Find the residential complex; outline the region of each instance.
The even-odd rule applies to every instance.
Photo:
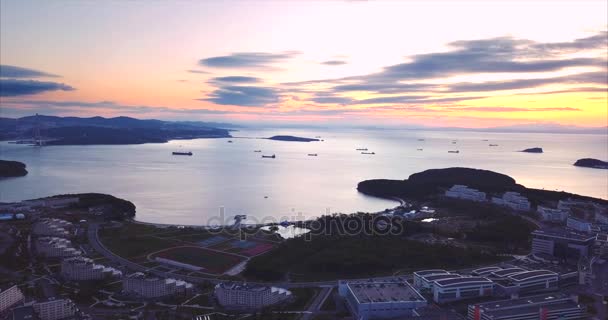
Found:
[[[0,288],[0,316],[7,312],[9,308],[24,301],[25,297],[19,287],[15,285],[7,288]]]
[[[93,260],[85,257],[71,257],[63,260],[61,264],[61,273],[64,278],[71,280],[97,280],[122,276],[122,272],[114,268],[108,267],[94,263]]]
[[[391,280],[376,281],[372,280],[366,281],[340,281],[338,289],[340,296],[344,297],[349,308],[355,317],[355,319],[367,320],[372,319],[392,319],[416,315],[415,310],[427,305],[426,299],[419,294],[410,284],[403,280],[395,279]]]
[[[38,220],[33,226],[32,232],[34,235],[43,236],[62,237],[66,238],[72,235],[71,231],[73,227],[72,223],[65,220],[52,218],[44,218]]]
[[[48,301],[35,303],[33,306],[34,310],[38,316],[42,320],[55,320],[62,319],[74,316],[78,311],[77,306],[69,299],[49,299]]]
[[[276,304],[285,300],[292,296],[291,292],[282,288],[267,286],[260,286],[244,284],[240,284],[227,282],[228,283],[220,283],[215,286],[214,294],[221,306],[229,308],[258,309]]]
[[[500,197],[492,197],[492,203],[499,205],[510,207],[512,209],[522,211],[528,211],[531,209],[531,205],[527,198],[516,192],[506,192]]]
[[[533,240],[532,241],[532,254],[546,254],[550,256],[561,258],[571,258],[576,259],[581,256],[588,256],[593,245],[594,245],[596,236],[595,235],[579,233],[571,231],[544,229],[532,231]]]
[[[478,202],[486,201],[486,193],[477,190],[472,188],[470,188],[464,185],[455,185],[445,192],[446,197],[462,199],[474,201],[480,201]]]
[[[139,296],[145,298],[157,298],[169,295],[174,295],[185,294],[193,289],[193,285],[187,282],[170,278],[161,278],[145,274],[141,272],[137,272],[122,278],[123,293]]]
[[[495,301],[485,303],[468,305],[468,309],[467,320],[506,320],[515,319],[519,320],[556,319],[572,320],[577,319],[587,319],[587,314],[584,307],[578,304],[577,299],[562,293],[555,293],[557,294],[535,296],[518,299]]]
[[[537,210],[543,221],[556,222],[565,222],[569,215],[568,211],[567,210],[551,208],[538,205]]]
[[[577,218],[571,217],[569,217],[566,222],[566,226],[569,228],[573,229],[580,232],[591,232],[592,228],[592,224],[591,223]]]
[[[78,256],[82,254],[81,251],[73,247],[71,241],[67,239],[55,237],[42,237],[36,239],[35,244],[36,249],[38,254],[49,258],[66,257]]]

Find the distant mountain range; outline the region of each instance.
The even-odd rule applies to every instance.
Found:
[[[143,120],[127,117],[116,117],[112,118],[96,117],[87,118],[50,116],[38,115],[15,119],[9,118],[0,118],[0,140],[30,140],[36,136],[38,131],[41,138],[45,140],[47,145],[79,145],[102,144],[127,144],[160,143],[175,139],[218,138],[231,136],[229,130],[219,126],[233,127],[228,124],[198,122],[192,121],[182,122],[155,120],[156,119]]]

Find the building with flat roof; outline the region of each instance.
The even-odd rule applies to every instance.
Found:
[[[482,192],[472,188],[470,188],[464,185],[453,185],[450,189],[445,192],[446,197],[462,199],[481,202],[487,200],[486,192]]]
[[[22,292],[17,285],[15,285],[5,288],[0,288],[0,316],[8,312],[9,308],[10,308],[20,303],[24,302],[25,298]]]
[[[486,276],[490,275],[493,271],[494,272],[504,269],[503,268],[496,266],[492,266],[490,267],[484,267],[476,269],[471,272],[471,275],[476,276]]]
[[[592,231],[592,223],[573,217],[568,217],[566,223],[567,227],[580,232],[584,232],[588,233]]]
[[[80,256],[83,253],[81,251],[73,247],[71,241],[67,239],[63,238],[53,237],[41,237],[36,239],[35,243],[35,247],[38,254],[45,257],[51,258],[66,257]]]
[[[414,277],[414,287],[417,288],[422,288],[424,285],[425,281],[423,278],[427,276],[442,274],[449,274],[451,273],[446,270],[440,269],[430,269],[426,270],[420,270],[413,273]]]
[[[588,316],[584,307],[578,304],[577,299],[561,292],[549,295],[542,295],[534,296],[518,299],[495,301],[478,304],[472,304],[468,306],[467,320],[509,320],[513,319],[522,320],[535,320],[562,319],[566,320],[587,319]]]
[[[84,280],[98,280],[110,278],[118,278],[122,276],[122,272],[114,268],[104,266],[99,264],[95,264],[93,260],[85,257],[78,256],[75,257],[64,259],[61,264],[61,273],[64,278],[71,280],[81,281]]]
[[[494,291],[495,283],[487,278],[483,277],[460,277],[462,278],[457,278],[438,280],[434,282],[433,291],[433,300],[438,303],[442,303],[460,300],[493,295]]]
[[[532,242],[532,254],[542,253],[559,258],[568,258],[577,259],[582,256],[589,256],[592,247],[595,241],[596,236],[591,234],[586,234],[565,230],[557,230],[541,229],[532,232],[533,239]]]
[[[531,271],[525,271],[509,275],[505,279],[497,280],[497,289],[496,291],[498,295],[513,296],[518,296],[522,294],[538,293],[548,291],[554,291],[558,289],[559,281],[560,279],[557,273],[547,270],[533,270]]]
[[[426,306],[428,301],[407,282],[399,279],[393,280],[346,281],[340,281],[338,289],[340,296],[344,297],[355,319],[365,320],[382,319],[393,319],[415,315],[415,309]]]
[[[79,311],[77,307],[72,300],[68,299],[54,299],[52,298],[46,301],[38,302],[33,304],[34,311],[41,320],[57,320],[72,317]]]
[[[161,278],[140,272],[137,272],[122,278],[123,293],[151,299],[172,295],[181,295],[189,293],[193,289],[193,285],[187,282],[170,278]]]
[[[230,308],[259,309],[282,302],[289,298],[293,295],[290,291],[283,288],[267,286],[251,285],[246,284],[228,283],[223,282],[216,285],[214,290],[214,294],[218,300],[219,304],[225,307]]]
[[[440,274],[432,274],[419,276],[419,280],[414,287],[418,290],[422,292],[433,292],[434,285],[435,281],[447,279],[459,278],[463,276],[453,273],[442,273]]]
[[[526,270],[522,268],[516,267],[509,267],[511,268],[506,268],[498,270],[493,271],[487,276],[491,279],[495,280],[504,279],[510,276],[521,272],[525,272]]]
[[[34,223],[32,230],[33,235],[42,236],[60,237],[67,238],[73,235],[72,231],[73,229],[73,224],[65,220],[53,218],[41,218]]]
[[[542,217],[540,218],[544,221],[555,222],[561,222],[561,223],[565,222],[569,215],[569,211],[561,209],[545,207],[539,205],[537,208],[537,213]]]
[[[499,205],[506,206],[512,209],[522,211],[528,211],[531,209],[531,205],[527,198],[516,192],[509,191],[504,193],[501,197],[492,197],[492,203]]]

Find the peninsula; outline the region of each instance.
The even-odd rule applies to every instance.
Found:
[[[9,177],[18,177],[25,176],[28,172],[25,164],[17,161],[0,160],[0,178]]]

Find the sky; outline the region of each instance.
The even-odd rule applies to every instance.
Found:
[[[473,128],[529,124],[598,127],[608,126],[608,1],[270,1],[23,1],[0,0],[0,117],[15,117],[39,114],[70,116],[127,116],[173,120],[225,121],[238,123],[328,125],[383,125],[465,127]]]

